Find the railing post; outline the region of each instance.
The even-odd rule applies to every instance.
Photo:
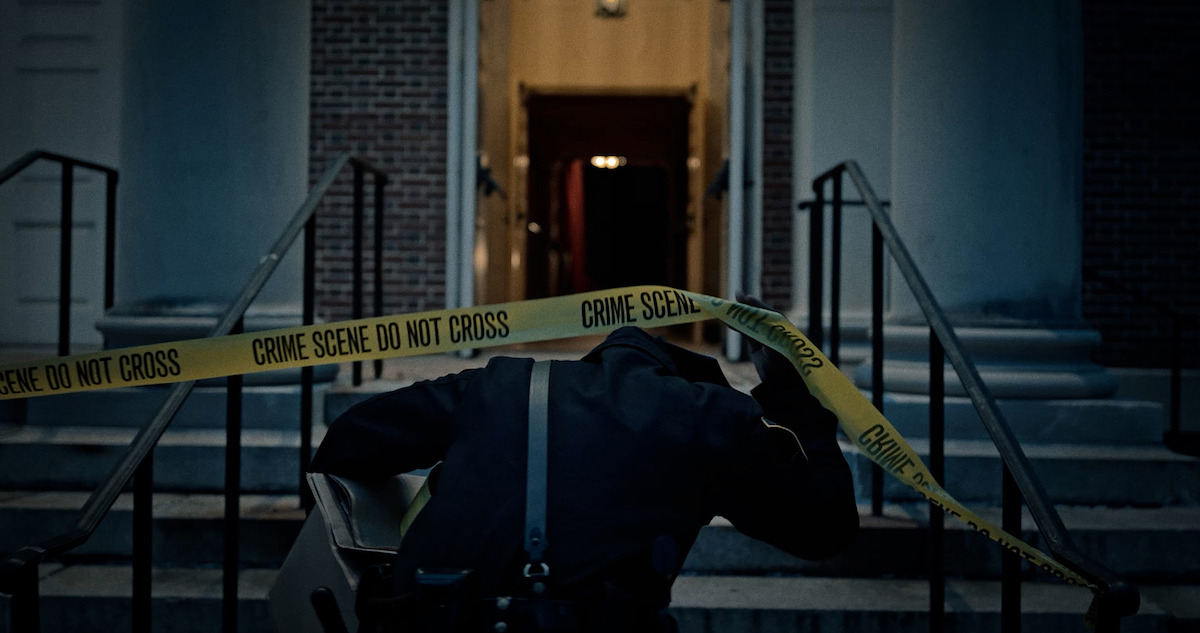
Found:
[[[115,282],[115,247],[116,225],[116,199],[118,175],[115,171],[106,172],[105,241],[104,303],[105,310],[111,308],[114,302]]]
[[[23,425],[27,423],[28,419],[28,401],[24,398],[10,400],[10,409],[12,417],[12,423],[16,425]]]
[[[823,348],[822,322],[823,318],[823,248],[824,180],[818,180],[813,183],[814,201],[810,209],[809,308],[809,319],[808,336],[817,349]]]
[[[1094,626],[1093,633],[1119,633],[1121,628],[1121,617],[1111,614],[1107,603],[1101,601]]]
[[[872,378],[872,403],[882,414],[884,407],[884,381],[883,364],[884,360],[883,347],[884,343],[883,332],[883,262],[883,238],[879,227],[872,222]],[[878,517],[883,514],[883,467],[871,461],[871,495],[872,515]]]
[[[73,201],[74,163],[69,160],[63,160],[61,182],[60,253],[60,285],[58,335],[58,352],[60,356],[68,356],[70,351],[71,270],[73,226]]]
[[[313,393],[314,374],[312,366],[306,366],[301,369],[300,440],[298,493],[301,506],[307,514],[313,507],[315,501],[308,487],[306,475],[311,461],[312,451]],[[314,215],[306,221],[303,240],[303,278],[302,319],[305,326],[312,325],[315,319],[315,242],[316,220]]]
[[[373,198],[375,206],[374,255],[374,316],[383,316],[383,293],[384,289],[383,274],[384,216],[384,187],[386,183],[386,175],[381,172],[374,172],[374,187]],[[382,377],[383,359],[375,359],[374,364],[375,379]]]
[[[7,560],[3,561],[3,570],[12,580],[10,607],[10,625],[13,633],[37,633],[40,629],[40,611],[39,566],[45,552],[38,547],[26,547],[11,555]]]
[[[1021,559],[1019,555],[1006,549],[1002,552],[1001,621],[1001,633],[1018,633],[1021,629]],[[1008,533],[1021,538],[1021,493],[1016,481],[1006,464],[1002,464],[1002,529]]]
[[[944,444],[945,434],[944,399],[945,395],[944,376],[944,348],[931,327],[929,338],[929,377],[930,381],[929,410],[929,433],[930,473],[936,481],[944,486]],[[945,512],[936,504],[928,504],[931,543],[930,574],[930,633],[939,633],[945,629],[945,560],[944,555],[945,535],[944,526]]]
[[[362,319],[363,308],[362,304],[363,266],[362,262],[363,250],[364,211],[363,206],[363,165],[356,160],[352,162],[353,170],[353,222],[352,255],[352,319]],[[352,366],[352,383],[355,387],[362,384],[362,361],[355,361]]]
[[[1170,376],[1168,413],[1169,419],[1169,429],[1174,435],[1181,432],[1181,386],[1182,364],[1182,342],[1181,327],[1177,316],[1171,314],[1172,332],[1172,356]]]
[[[840,366],[840,299],[841,277],[842,223],[842,205],[843,201],[842,172],[840,168],[832,175],[833,186],[831,240],[831,308],[829,352],[829,358],[835,367]]]
[[[152,562],[153,540],[152,506],[153,502],[153,449],[151,449],[135,471],[133,485],[132,540],[133,553],[132,572],[132,630],[136,633],[147,633],[151,631],[152,595]]]
[[[226,633],[236,633],[238,614],[238,579],[240,524],[241,433],[242,423],[242,389],[243,379],[241,375],[227,376],[227,407],[225,465],[224,536],[222,613],[222,630]],[[229,334],[241,334],[244,330],[244,317],[239,317]]]

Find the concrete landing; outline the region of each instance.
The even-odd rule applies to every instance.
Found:
[[[710,576],[684,575],[675,582],[671,612],[679,620],[681,633],[793,633],[798,630],[831,633],[875,631],[927,633],[928,629],[928,584],[925,580],[849,579],[814,577]],[[130,569],[117,566],[46,567],[41,585],[42,631],[48,633],[129,630]],[[152,629],[186,633],[219,630],[221,583],[219,569],[155,569],[153,576]],[[1083,618],[1092,597],[1089,591],[1059,583],[1028,582],[1022,585],[1022,630],[1027,633],[1085,631]],[[1122,631],[1151,633],[1196,630],[1200,589],[1188,586],[1158,585],[1144,588],[1141,612],[1122,621]],[[999,630],[999,587],[996,581],[950,580],[946,586],[946,630],[956,632]],[[264,569],[245,569],[239,576],[239,631],[265,633],[273,630],[265,596],[277,572]],[[8,621],[7,598],[0,596],[0,631],[4,631]]]

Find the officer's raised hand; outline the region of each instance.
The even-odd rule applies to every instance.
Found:
[[[746,336],[750,352],[750,357],[762,382],[775,381],[796,380],[799,376],[792,364],[781,354],[775,350],[765,346],[754,338]],[[735,295],[738,302],[755,307],[777,312],[774,308],[767,304],[757,297],[739,294]]]
[[[831,433],[836,423],[836,417],[821,405],[809,390],[803,378],[790,361],[780,353],[750,337],[746,337],[750,351],[750,356],[762,383],[751,392],[763,407],[767,417],[791,427],[802,419],[811,425],[819,424]],[[737,294],[737,300],[748,305],[777,312],[772,307],[756,297]]]

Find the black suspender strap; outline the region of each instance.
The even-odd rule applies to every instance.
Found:
[[[529,563],[525,568],[525,577],[548,575],[549,570],[542,558],[547,545],[545,525],[546,521],[547,470],[548,452],[548,410],[550,361],[539,361],[534,363],[531,372],[529,397],[525,537],[525,549],[529,555]]]

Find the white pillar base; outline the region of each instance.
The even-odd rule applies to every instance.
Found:
[[[956,327],[956,333],[993,396],[1008,399],[1048,399],[1103,398],[1112,396],[1117,386],[1115,378],[1104,368],[1091,362],[1090,351],[1101,342],[1099,334],[1095,330],[1001,327]],[[885,328],[884,386],[889,393],[929,394],[929,327],[887,324]],[[961,396],[966,394],[954,369],[947,361],[945,368],[946,395]],[[852,372],[855,384],[864,389],[871,389],[872,366],[869,360]]]
[[[184,306],[137,306],[113,309],[97,320],[96,327],[103,334],[106,348],[120,348],[202,338],[215,326],[223,308],[209,304],[196,304]],[[246,333],[301,325],[302,319],[300,312],[288,308],[258,309],[252,307],[245,316],[244,324]],[[284,385],[300,383],[300,368],[275,370],[244,375],[244,383],[248,385]],[[338,364],[314,365],[314,382],[332,381],[338,373]],[[211,385],[224,379],[205,379],[200,385]]]

